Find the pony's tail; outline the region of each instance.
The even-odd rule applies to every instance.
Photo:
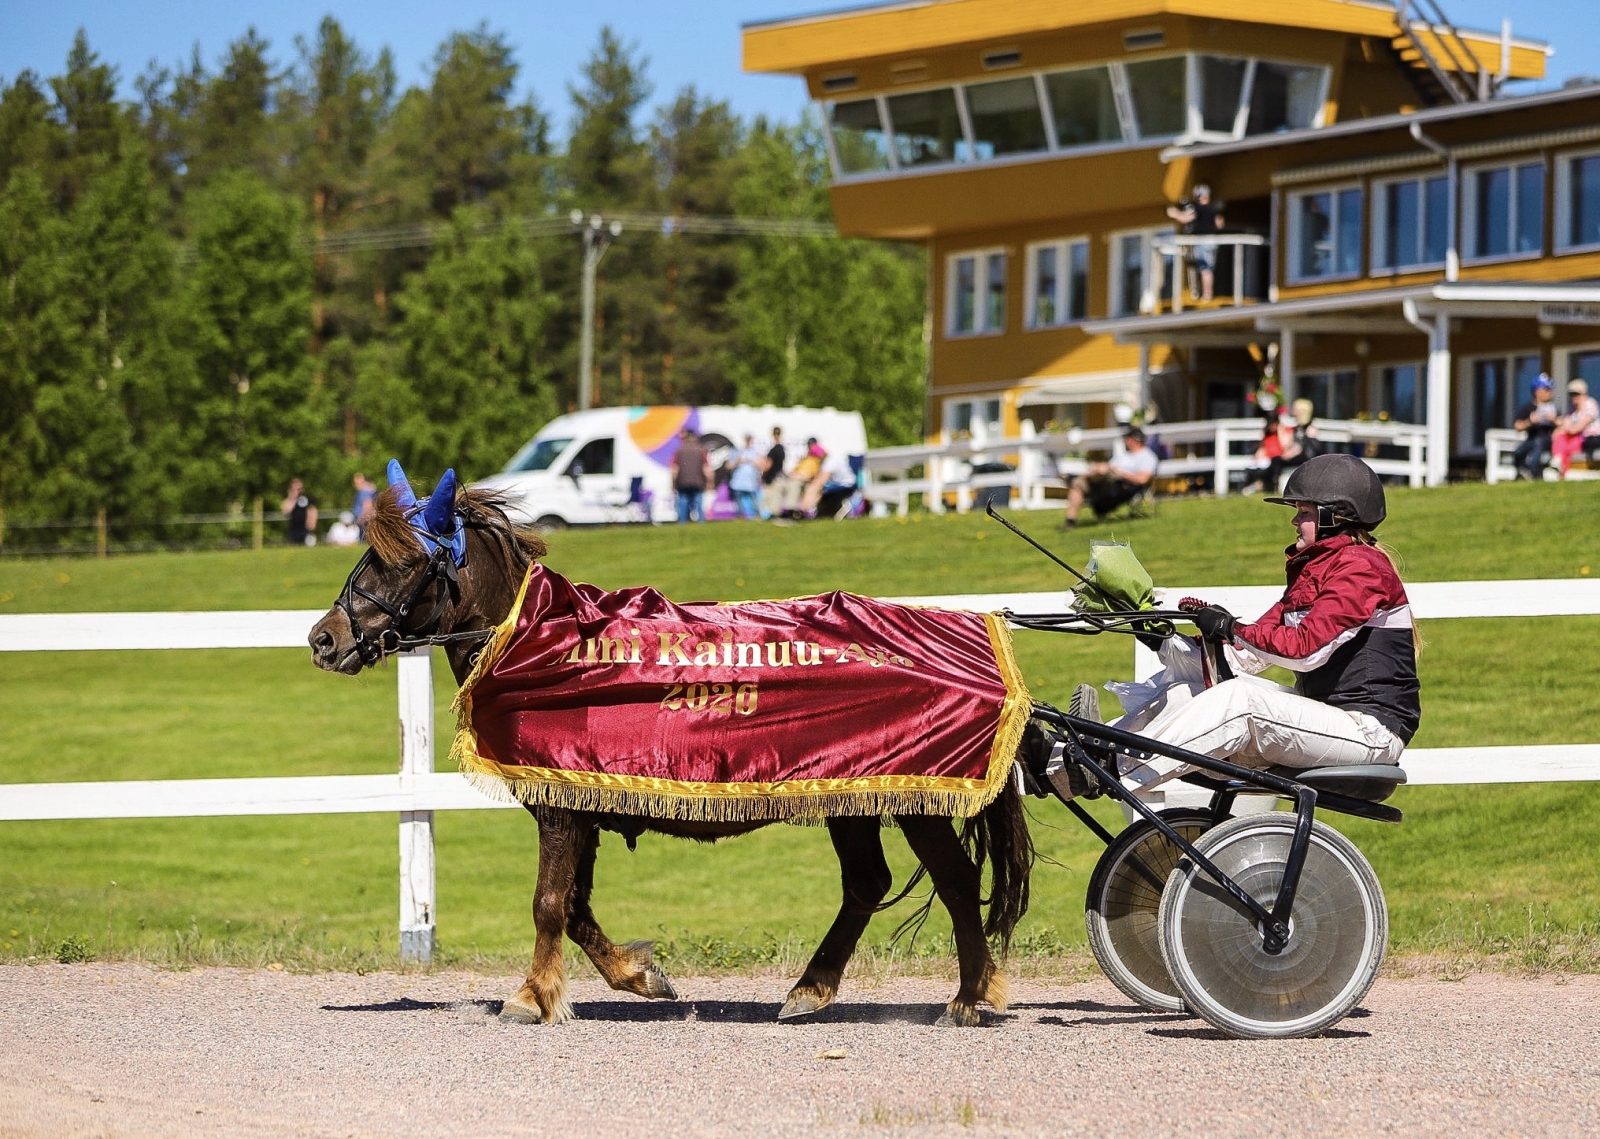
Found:
[[[984,931],[989,937],[998,939],[1002,957],[1007,953],[1013,933],[1029,907],[1031,873],[1036,857],[1021,798],[1014,782],[1009,779],[999,796],[963,826],[960,840],[982,875],[986,862],[990,867],[991,885]]]

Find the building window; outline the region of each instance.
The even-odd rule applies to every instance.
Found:
[[[1351,276],[1359,273],[1361,266],[1362,227],[1362,195],[1359,186],[1309,192],[1290,196],[1289,213],[1289,279],[1294,282]]]
[[[1247,59],[1209,56],[1196,57],[1198,84],[1198,128],[1202,132],[1230,137],[1234,135],[1240,107],[1251,62]]]
[[[1556,248],[1561,251],[1595,248],[1600,245],[1600,151],[1584,154],[1562,155],[1557,162],[1557,204]]]
[[[1027,328],[1034,329],[1057,327],[1086,319],[1087,304],[1089,242],[1085,239],[1071,239],[1029,245],[1027,255]]]
[[[1124,71],[1129,95],[1134,114],[1135,130],[1139,138],[1159,138],[1183,135],[1187,129],[1187,60],[1183,55],[1124,64]]]
[[[981,441],[1002,438],[1001,401],[998,397],[984,397],[980,398],[946,401],[944,414],[947,439],[975,439]]]
[[[1544,167],[1542,162],[1524,164],[1474,168],[1466,173],[1464,185],[1464,255],[1470,259],[1486,259],[1537,255],[1543,247],[1544,197]]]
[[[1523,354],[1513,356],[1478,359],[1471,362],[1471,380],[1466,397],[1469,402],[1464,414],[1459,449],[1467,453],[1483,453],[1485,432],[1490,428],[1510,428],[1515,410],[1524,399],[1530,398],[1531,384],[1540,374],[1540,357],[1536,354]]]
[[[1063,148],[1122,141],[1124,137],[1109,69],[1103,66],[1055,73],[1045,75],[1045,85],[1055,128],[1057,144]]]
[[[890,166],[887,136],[881,120],[878,99],[868,98],[830,104],[828,111],[829,130],[836,168],[841,175],[886,171]]]
[[[1016,154],[1044,151],[1049,147],[1036,84],[1031,76],[972,85],[965,90],[977,159],[982,160]]]
[[[1390,421],[1415,424],[1425,422],[1422,397],[1423,366],[1417,362],[1385,366],[1379,370],[1378,401],[1378,418]]]
[[[1297,373],[1297,388],[1301,396],[1311,399],[1316,418],[1330,420],[1351,420],[1358,414],[1359,373],[1354,368],[1306,373]]]
[[[1003,249],[957,253],[949,258],[948,284],[950,300],[947,327],[950,336],[959,336],[1003,331],[1005,325],[1007,258]]]
[[[1448,246],[1448,183],[1444,175],[1377,183],[1373,193],[1373,238],[1372,267],[1374,272],[1418,269],[1438,266],[1444,263]]]
[[[935,89],[889,96],[886,100],[890,123],[891,138],[896,160],[901,168],[969,161],[971,157],[966,141],[954,88]]]
[[[1113,316],[1133,315],[1143,311],[1154,311],[1161,299],[1170,300],[1174,286],[1174,267],[1172,254],[1162,254],[1160,258],[1161,282],[1147,280],[1153,256],[1153,242],[1173,236],[1172,228],[1142,230],[1111,235],[1111,280],[1110,309]]]
[[[1257,60],[1251,82],[1250,107],[1245,130],[1246,134],[1260,134],[1307,128],[1317,124],[1322,108],[1324,84],[1327,72],[1326,68]]]

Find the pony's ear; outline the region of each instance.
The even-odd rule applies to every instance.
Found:
[[[398,459],[392,459],[387,464],[386,475],[387,481],[391,487],[395,488],[397,505],[403,510],[408,510],[414,507],[417,501],[415,495],[401,466]]]
[[[427,530],[436,535],[451,535],[455,528],[454,510],[457,491],[457,478],[453,469],[448,469],[439,480],[427,501],[423,513],[423,521]]]

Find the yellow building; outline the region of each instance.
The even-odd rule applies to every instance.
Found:
[[[1544,75],[1544,43],[1451,27],[1434,4],[1388,4],[1343,0],[1197,2],[1193,0],[911,0],[746,25],[743,35],[745,69],[803,76],[827,126],[834,212],[842,234],[925,242],[932,276],[929,436],[1014,437],[1022,427],[1103,426],[1117,403],[1154,408],[1164,422],[1239,417],[1269,367],[1287,399],[1309,396],[1322,419],[1426,424],[1426,482],[1483,459],[1485,430],[1507,426],[1537,373],[1600,380],[1600,85],[1514,97],[1503,85]],[[1169,212],[1208,183],[1222,232],[1187,236]]]

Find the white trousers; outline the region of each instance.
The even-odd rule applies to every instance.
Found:
[[[1176,746],[1251,767],[1308,767],[1398,763],[1405,744],[1380,722],[1364,713],[1344,710],[1300,695],[1288,688],[1255,676],[1241,675],[1206,689],[1200,682],[1175,682],[1139,711],[1116,722],[1115,726]],[[1158,756],[1123,775],[1124,784],[1135,790],[1150,789],[1195,769],[1191,766]]]

